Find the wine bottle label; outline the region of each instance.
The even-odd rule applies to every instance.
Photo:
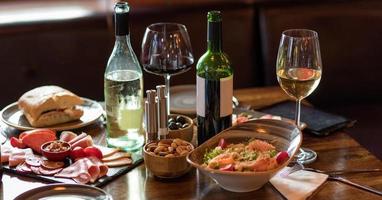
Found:
[[[197,76],[197,115],[204,117],[209,114],[216,116],[224,117],[232,114],[233,110],[232,107],[233,85],[233,74],[231,76],[217,80],[210,80]]]

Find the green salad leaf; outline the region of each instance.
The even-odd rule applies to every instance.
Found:
[[[215,157],[221,154],[222,152],[223,154],[223,150],[220,148],[215,148],[213,149],[208,150],[207,148],[205,155],[204,153],[204,155],[203,159],[204,163],[208,164],[209,161]]]

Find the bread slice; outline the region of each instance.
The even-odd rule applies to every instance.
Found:
[[[79,119],[83,115],[83,111],[75,106],[80,105],[85,101],[81,98],[69,91],[57,86],[51,85],[49,86],[44,86],[33,89],[29,91],[22,95],[18,101],[19,110],[21,109],[31,125],[34,127],[41,127],[53,125],[67,122]]]

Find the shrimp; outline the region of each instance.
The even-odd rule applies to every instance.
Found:
[[[256,150],[262,152],[271,150],[275,150],[275,147],[272,145],[264,141],[258,140],[253,140],[255,141],[252,141],[248,144],[247,148],[250,150]]]

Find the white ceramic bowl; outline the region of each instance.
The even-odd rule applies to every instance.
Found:
[[[271,179],[274,175],[288,164],[300,147],[302,140],[302,135],[300,130],[293,124],[279,120],[263,119],[246,122],[230,128],[222,132],[211,138],[195,149],[188,155],[187,160],[190,164],[209,176],[223,188],[229,191],[236,192],[247,192],[256,190],[260,188]],[[217,147],[220,138],[224,138],[229,143],[234,143],[245,142],[252,138],[260,139],[269,142],[275,146],[278,151],[287,151],[290,157],[289,159],[276,169],[260,172],[236,172],[222,171],[203,167],[203,156],[207,149],[211,149]]]

